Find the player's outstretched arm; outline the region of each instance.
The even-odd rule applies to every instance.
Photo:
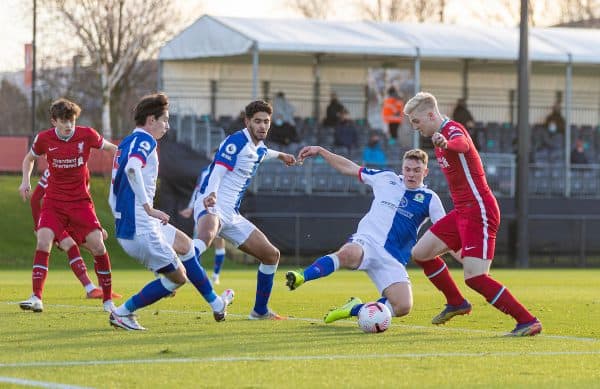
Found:
[[[27,201],[31,193],[30,177],[31,175],[36,157],[29,151],[24,158],[22,165],[22,182],[19,188],[19,192],[23,200],[23,201]]]
[[[291,166],[296,165],[296,159],[293,155],[285,153],[270,149],[267,149],[266,159],[272,159],[276,158],[280,160],[288,166]]]
[[[280,152],[278,158],[280,160],[287,166],[292,166],[296,164],[296,159],[293,155],[285,153]]]
[[[105,139],[102,146],[102,150],[108,151],[112,154],[114,154],[117,150],[118,148],[119,147],[114,144],[110,142]]]
[[[340,155],[331,152],[319,146],[306,146],[299,152],[298,161],[302,161],[307,158],[319,155],[332,167],[342,174],[350,176],[358,176],[360,166],[344,157]]]

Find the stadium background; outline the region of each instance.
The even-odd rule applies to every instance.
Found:
[[[171,214],[176,225],[191,233],[191,222],[178,216],[177,211],[186,205],[199,170],[208,163],[209,152],[221,141],[242,107],[255,96],[268,99],[282,90],[297,110],[295,119],[303,144],[321,144],[360,163],[360,154],[333,146],[333,131],[320,125],[330,93],[335,91],[360,128],[359,145],[364,145],[368,131],[379,126],[369,121],[369,73],[371,69],[400,69],[411,74],[414,84],[439,96],[441,110],[449,115],[457,98],[465,97],[476,119],[476,133],[491,186],[499,200],[503,216],[497,247],[498,265],[514,266],[516,159],[516,81],[517,30],[478,27],[455,29],[448,25],[393,23],[268,20],[204,16],[164,46],[158,58],[158,88],[171,96],[171,132],[160,148],[161,168],[160,207]],[[545,29],[533,29],[531,36],[531,73],[530,108],[532,147],[529,168],[531,266],[599,266],[600,245],[594,235],[600,225],[600,217],[594,214],[600,197],[600,75],[600,58],[593,43],[600,34],[594,29]],[[351,233],[371,201],[366,188],[322,165],[310,163],[301,168],[284,169],[277,164],[265,163],[261,168],[246,196],[242,211],[270,237],[290,261],[300,262],[302,256],[334,249]],[[568,134],[559,141],[555,154],[535,153],[541,122],[555,101],[559,101],[569,124]],[[17,173],[31,136],[2,136],[0,171]],[[575,138],[582,138],[593,163],[583,166],[567,166],[566,151]],[[412,132],[404,126],[402,143],[386,149],[391,168],[398,169],[402,151],[412,146]],[[427,184],[440,193],[448,209],[450,203],[442,174],[433,160]],[[100,154],[95,154],[89,164],[95,174],[108,174],[111,162]],[[301,145],[293,145],[283,150],[295,153]]]

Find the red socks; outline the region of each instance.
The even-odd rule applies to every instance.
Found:
[[[89,277],[87,272],[87,268],[81,256],[80,251],[77,245],[73,245],[67,252],[68,257],[70,266],[73,272],[80,281],[84,287],[92,283]]]
[[[95,271],[97,275],[99,285],[102,289],[103,293],[103,301],[111,300],[112,298],[111,266],[109,258],[108,253],[101,254],[103,255],[94,256],[94,263]]]
[[[42,300],[42,295],[45,283],[47,276],[49,260],[49,252],[42,251],[40,250],[36,250],[34,258],[32,273],[32,282],[33,294]]]
[[[506,314],[510,315],[520,324],[529,322],[535,319],[533,315],[501,284],[488,275],[481,275],[465,280],[465,283],[470,287],[485,297],[487,301],[499,310]]]
[[[446,298],[449,305],[459,305],[463,303],[465,299],[450,274],[445,262],[438,256],[431,260],[425,261],[413,261],[419,266],[423,268],[424,273],[435,286],[439,290],[443,293]]]

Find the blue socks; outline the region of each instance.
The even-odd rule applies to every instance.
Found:
[[[318,259],[311,265],[304,270],[303,274],[305,282],[327,276],[336,271],[339,267],[339,260],[336,254],[329,254]]]
[[[364,305],[365,304],[356,304],[351,310],[350,315],[353,316],[358,316],[358,313],[360,310]]]
[[[269,300],[273,285],[274,275],[278,265],[266,265],[261,263],[258,270],[257,275],[257,281],[256,298],[255,303],[254,310],[257,314],[262,315],[266,314],[268,311],[267,305]]]
[[[196,252],[192,246],[191,252],[186,255],[182,262],[186,270],[187,277],[208,303],[213,302],[217,297],[204,269],[200,264],[196,255]]]
[[[137,294],[132,296],[125,304],[125,308],[131,312],[133,312],[139,309],[154,303],[164,297],[169,295],[173,292],[166,288],[160,278],[157,278],[149,283]]]
[[[365,304],[359,304],[355,306],[354,306],[351,311],[350,314],[352,316],[358,316],[358,313],[360,310],[364,305]],[[387,301],[388,301],[386,297],[382,297],[376,301],[379,302],[385,305],[386,305]]]

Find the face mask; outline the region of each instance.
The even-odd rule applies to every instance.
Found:
[[[549,132],[554,133],[557,131],[557,126],[554,122],[550,122],[548,128]]]

